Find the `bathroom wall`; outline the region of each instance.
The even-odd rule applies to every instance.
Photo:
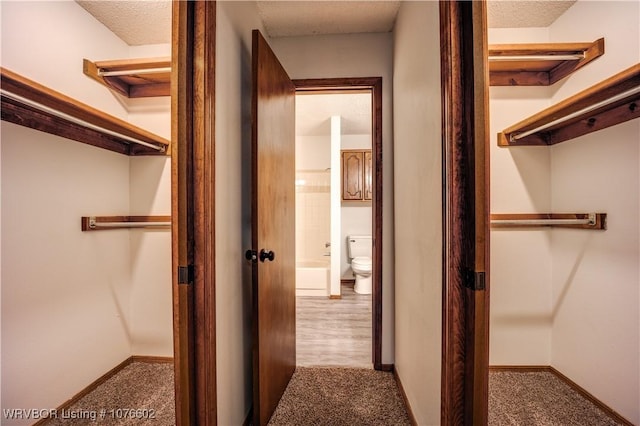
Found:
[[[394,73],[393,77],[395,182],[395,273],[396,311],[395,370],[402,384],[416,421],[420,425],[440,425],[442,310],[442,197],[441,106],[440,77],[439,6],[437,2],[402,2],[394,32]]]
[[[251,204],[250,196],[251,192],[251,31],[255,28],[263,30],[254,2],[217,2],[216,37],[218,41],[216,48],[216,143],[215,152],[216,206],[216,313],[218,425],[242,425],[252,404],[251,265],[244,260],[244,251],[251,246],[250,220]]]
[[[330,229],[331,225],[330,216],[331,201],[330,199],[331,179],[330,170],[330,129],[327,124],[326,129],[327,134],[323,136],[296,135],[296,260],[330,260],[324,255],[330,252],[330,248],[325,248],[325,243],[331,241]]]
[[[351,270],[348,256],[347,239],[347,235],[372,235],[373,231],[372,214],[372,202],[356,202],[342,201],[341,208],[341,237],[340,239],[342,243],[340,276],[344,279],[353,279],[354,277]],[[348,134],[342,136],[341,149],[371,149],[372,145],[372,138],[371,134],[359,135]]]
[[[391,97],[392,77],[392,34],[356,34],[275,38],[270,41],[274,51],[291,77],[295,79],[309,78],[360,77],[383,76],[383,150],[384,154],[383,165],[383,219],[383,300],[382,363],[393,363],[394,277],[393,194],[392,101]]]
[[[172,352],[170,286],[170,274],[161,262],[170,262],[170,246],[161,231],[137,239],[131,231],[122,230],[99,233],[81,233],[79,221],[82,215],[127,215],[134,204],[142,215],[148,208],[159,214],[168,214],[168,188],[164,188],[167,174],[165,158],[131,160],[125,156],[2,121],[0,125],[2,161],[2,277],[2,408],[55,408],[132,354],[170,356]],[[129,57],[134,51],[74,2],[4,2],[2,6],[2,66],[118,117],[128,119],[129,111],[120,98],[82,74],[82,57],[97,60]],[[169,116],[164,121],[148,102],[136,107],[137,122],[154,123],[152,131],[168,128]],[[145,277],[144,268],[137,263],[143,260],[152,264],[154,277]],[[151,282],[154,288],[144,288],[139,284]]]

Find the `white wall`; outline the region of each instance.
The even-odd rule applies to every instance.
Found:
[[[550,230],[540,229],[492,229],[491,237],[490,365],[550,365],[551,327],[551,267]],[[490,87],[490,175],[491,213],[502,213],[549,212],[551,207],[551,189],[550,154],[548,147],[501,148],[497,146],[496,134],[505,128],[549,106],[550,89],[545,87]],[[489,43],[542,43],[548,41],[548,28],[502,29],[489,29]]]
[[[379,33],[277,38],[271,40],[271,46],[290,76],[295,79],[313,78],[362,77],[382,76],[383,80],[383,192],[383,315],[382,338],[382,363],[393,363],[394,274],[393,197],[393,147],[392,124],[392,35]]]
[[[232,2],[222,1],[217,3],[216,43],[216,145],[215,149],[216,209],[216,316],[218,424],[225,425],[242,424],[249,410],[252,400],[251,286],[251,265],[244,260],[244,251],[251,247],[251,169],[251,29],[262,29],[255,2]]]
[[[55,408],[131,355],[130,279],[129,234],[126,230],[84,233],[80,229],[80,216],[94,214],[116,215],[129,210],[129,162],[127,157],[2,121],[1,127],[2,173],[2,335],[2,408]]]
[[[169,232],[117,231],[81,233],[79,220],[84,215],[169,214],[170,195],[168,158],[133,158],[8,123],[1,122],[2,180],[2,305],[2,408],[42,407],[53,409],[131,355],[172,355],[170,248]],[[130,48],[74,2],[4,2],[2,6],[2,66],[117,117],[128,119],[166,137],[169,133],[169,99],[131,101],[120,98],[82,73],[82,58],[98,60],[168,54],[169,45]]]
[[[639,358],[640,324],[639,294],[640,280],[638,257],[640,250],[639,202],[640,182],[640,120],[634,120],[551,147],[552,205],[553,211],[594,211],[608,213],[608,229],[603,232],[586,232],[556,229],[552,234],[553,296],[552,365],[635,424],[640,423],[640,362]],[[640,2],[579,1],[550,27],[550,41],[592,41],[600,37],[605,37],[605,54],[558,85],[551,99],[554,103],[640,62]]]
[[[396,285],[395,368],[402,383],[417,423],[421,425],[436,425],[440,423],[442,260],[442,184],[441,117],[439,15],[438,2],[403,2],[396,22],[394,52],[394,99],[395,215],[395,281]]]

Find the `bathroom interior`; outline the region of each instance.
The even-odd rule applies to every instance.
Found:
[[[371,367],[372,233],[371,151],[372,143],[371,93],[367,90],[344,93],[302,92],[296,96],[296,275],[298,355],[298,365],[363,365]],[[344,357],[345,347],[353,349],[352,357]]]

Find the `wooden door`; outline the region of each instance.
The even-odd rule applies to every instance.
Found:
[[[254,426],[267,424],[291,378],[296,366],[295,313],[295,113],[295,86],[259,31],[253,31],[252,170],[252,243],[255,254],[253,269],[253,360]]]

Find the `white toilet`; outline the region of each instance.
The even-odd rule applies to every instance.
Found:
[[[348,238],[348,251],[351,267],[355,277],[355,284],[354,289],[356,293],[363,294],[372,294],[372,237],[369,235],[350,235]]]

